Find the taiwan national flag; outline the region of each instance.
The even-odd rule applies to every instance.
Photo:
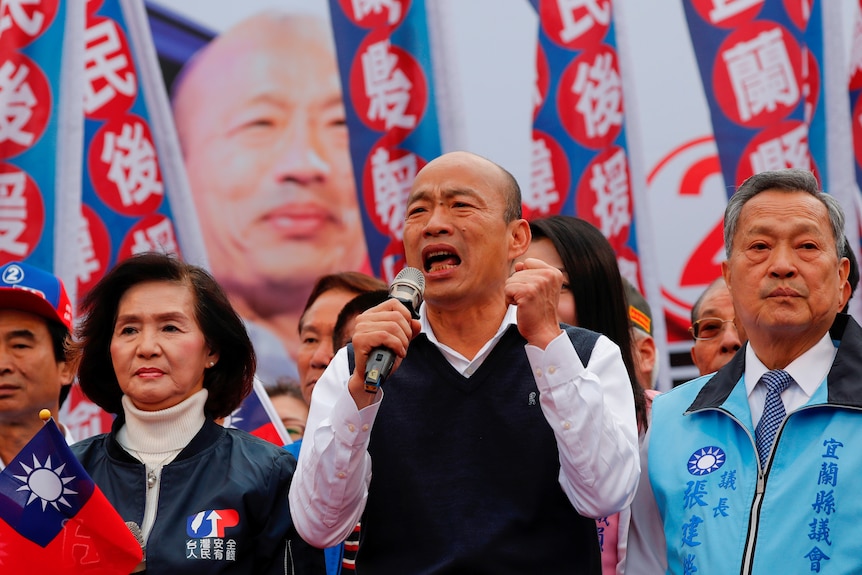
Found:
[[[142,560],[141,546],[120,517],[74,456],[53,419],[49,419],[43,427],[0,474],[0,573],[47,573],[109,575],[130,573]]]
[[[292,442],[267,393],[265,388],[259,379],[255,378],[252,392],[245,398],[240,406],[224,420],[224,427],[241,429],[281,447]]]

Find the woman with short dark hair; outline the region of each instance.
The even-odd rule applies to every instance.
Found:
[[[254,351],[243,324],[221,288],[207,271],[163,254],[148,253],[132,257],[116,265],[87,295],[81,305],[84,317],[70,355],[78,362],[78,378],[84,394],[105,410],[118,415],[109,433],[87,439],[72,446],[85,468],[124,519],[140,527],[148,573],[322,573],[322,554],[303,543],[294,531],[286,499],[296,460],[283,450],[237,429],[225,429],[214,421],[233,412],[251,390],[255,369]]]

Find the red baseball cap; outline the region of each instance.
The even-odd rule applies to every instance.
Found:
[[[50,320],[58,321],[72,332],[72,306],[63,283],[57,276],[31,265],[20,262],[10,262],[0,268],[0,309],[13,309],[32,313]]]

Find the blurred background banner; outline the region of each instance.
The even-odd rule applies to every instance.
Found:
[[[820,1],[742,0],[717,2],[692,0],[684,3],[688,25],[710,111],[723,174],[729,194],[748,177],[758,172],[787,168],[809,169],[816,173],[825,189],[829,189],[826,167],[826,122],[821,90],[823,83],[823,23]]]
[[[641,291],[645,292],[638,252],[635,214],[626,139],[623,87],[611,0],[580,2],[549,0],[530,0],[539,18],[536,60],[531,166],[531,180],[522,191],[525,218],[532,219],[558,214],[572,215],[587,221],[602,231],[616,251],[621,274]]]
[[[80,252],[77,287],[80,298],[117,262],[134,254],[149,251],[176,253],[194,263],[205,264],[206,260],[196,227],[194,212],[190,205],[175,211],[173,203],[186,204],[188,193],[178,147],[148,24],[142,4],[117,0],[88,1],[85,34],[84,149],[83,215],[77,247]]]
[[[407,197],[417,171],[441,153],[427,20],[424,0],[389,0],[382,2],[329,0],[346,111],[352,160],[369,254],[375,274],[389,283],[405,264],[401,242]]]
[[[521,184],[528,218],[559,212],[585,218],[603,231],[616,249],[622,274],[638,284],[651,303],[662,364],[658,385],[662,390],[697,374],[689,358],[691,305],[719,272],[723,258],[722,217],[729,193],[750,172],[782,166],[811,166],[848,213],[847,235],[858,250],[862,133],[860,0],[434,0],[105,0],[80,3],[4,3],[0,15],[0,118],[0,263],[21,258],[59,273],[71,292],[84,291],[118,260],[140,249],[171,249],[211,270],[249,326],[265,386],[280,377],[295,378],[299,317],[316,278],[337,271],[366,271],[389,280],[404,264],[400,236],[406,195],[417,169],[442,152],[469,149],[506,167]]]
[[[67,266],[60,249],[61,245],[72,240],[76,226],[75,214],[80,211],[80,155],[82,75],[68,72],[81,68],[84,14],[82,3],[51,1],[4,6],[0,26],[0,181],[0,261],[21,260],[57,273],[69,272],[75,266]]]

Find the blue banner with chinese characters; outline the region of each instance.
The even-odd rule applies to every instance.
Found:
[[[54,270],[55,254],[54,229],[58,214],[58,194],[65,193],[80,198],[80,186],[64,181],[63,157],[57,151],[65,146],[60,140],[69,134],[62,130],[64,102],[75,101],[75,94],[64,91],[63,66],[69,64],[72,50],[60,50],[66,41],[67,13],[75,13],[76,7],[59,0],[47,0],[40,2],[4,4],[0,21],[0,264],[20,259],[47,270]]]
[[[759,172],[792,167],[812,170],[818,177],[824,189],[828,189],[826,178],[826,121],[821,99],[823,46],[821,4],[816,0],[685,0],[684,5],[689,29],[710,111],[722,172],[729,194],[749,176]]]
[[[382,2],[352,2],[348,0],[329,0],[341,79],[345,94],[346,115],[354,173],[358,191],[370,261],[375,273],[386,280],[391,280],[404,265],[402,237],[407,197],[417,171],[441,153],[424,0],[389,0]]]
[[[87,3],[84,61],[85,89],[84,107],[85,121],[85,147],[83,193],[83,217],[76,241],[79,250],[78,281],[79,296],[87,292],[116,262],[136,253],[151,251],[180,254],[176,228],[154,138],[141,70],[141,59],[147,55],[135,52],[131,41],[127,21],[119,0],[95,0]]]
[[[530,0],[539,15],[539,36],[537,50],[537,80],[534,99],[534,119],[532,139],[532,181],[523,193],[524,215],[529,219],[558,214],[572,215],[592,223],[604,234],[616,251],[621,274],[644,292],[635,231],[635,219],[625,131],[622,82],[617,52],[611,0]]]

